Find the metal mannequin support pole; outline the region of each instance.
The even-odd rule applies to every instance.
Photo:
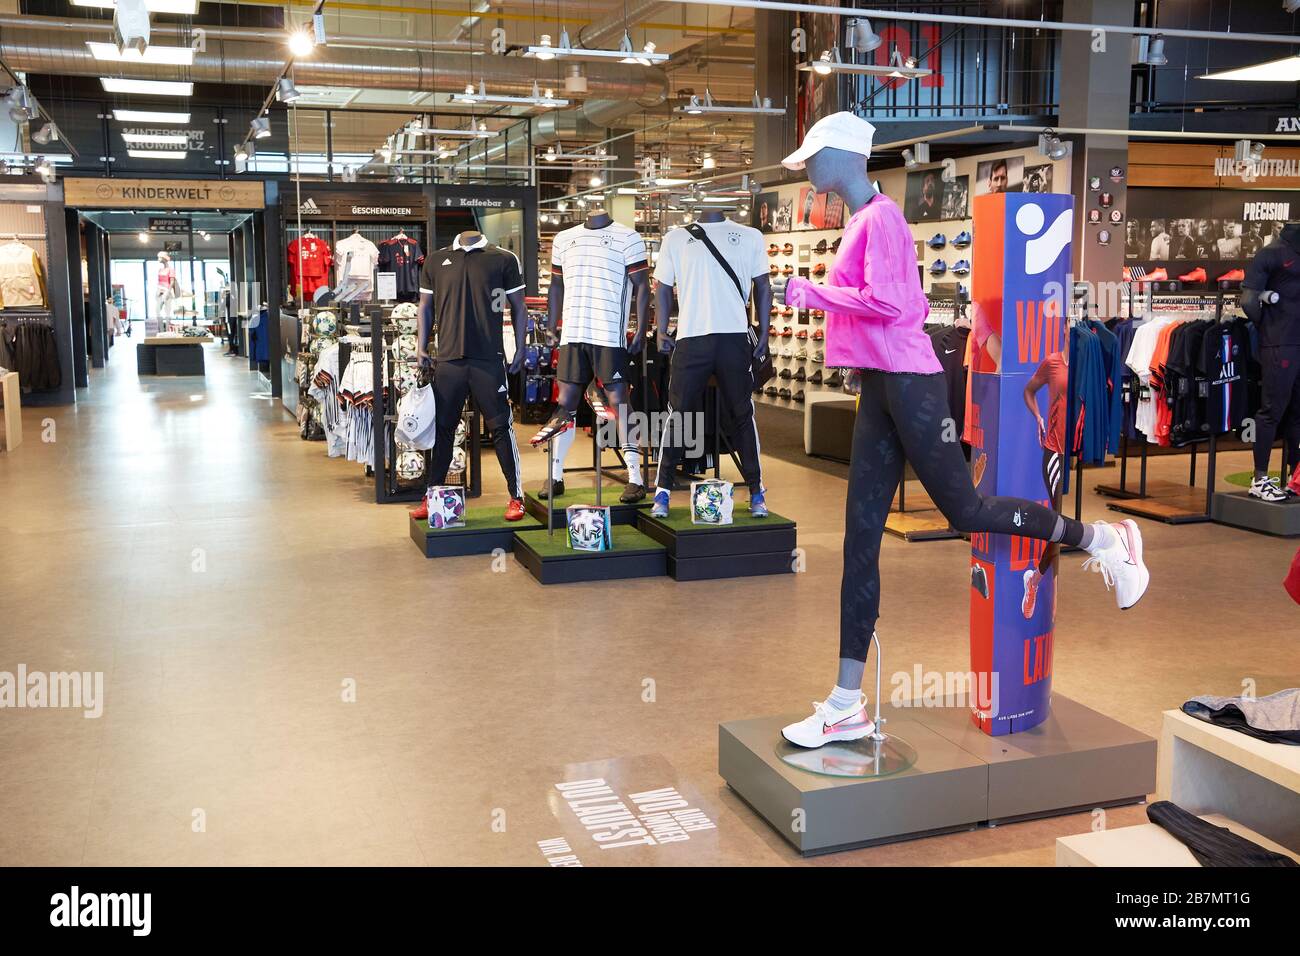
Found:
[[[552,483],[551,489],[547,495],[547,521],[548,539],[553,537],[553,508],[554,486]],[[554,436],[547,440],[547,475],[549,481],[553,473],[554,452],[553,447]]]
[[[603,481],[601,436],[601,423],[598,416],[594,424],[593,437],[595,464],[596,496],[596,506],[600,507],[602,503],[602,491]]]
[[[881,730],[885,721],[881,714],[881,701],[880,696],[882,661],[882,646],[877,634],[874,630],[871,640],[876,646],[875,700],[875,713],[874,717],[875,729],[870,738],[878,742],[885,740],[886,736]]]

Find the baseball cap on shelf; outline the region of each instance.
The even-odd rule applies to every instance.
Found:
[[[861,154],[865,157],[870,157],[875,127],[865,120],[849,112],[842,111],[834,113],[819,120],[809,129],[798,149],[782,160],[782,165],[789,169],[796,170],[804,168],[806,160],[823,148],[830,147]]]

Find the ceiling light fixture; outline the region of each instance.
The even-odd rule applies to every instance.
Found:
[[[178,47],[149,45],[142,52],[130,47],[121,51],[114,43],[86,41],[93,58],[99,61],[189,66],[193,64],[194,50],[189,47]]]
[[[1041,154],[1051,159],[1056,160],[1062,159],[1070,153],[1070,145],[1063,141],[1054,131],[1049,129],[1040,134],[1038,140],[1038,149]]]
[[[314,50],[315,44],[313,36],[304,29],[296,29],[288,34],[287,43],[290,51],[294,58],[305,58],[310,56]]]
[[[852,49],[859,52],[871,52],[878,48],[883,42],[881,37],[873,31],[869,20],[864,18],[853,18],[848,21],[846,37],[846,43]]]
[[[550,108],[568,106],[570,102],[568,99],[555,97],[552,89],[546,89],[543,94],[535,80],[532,86],[532,94],[528,96],[517,96],[487,93],[484,81],[480,81],[477,92],[471,82],[462,93],[452,94],[450,98],[453,102],[466,103],[497,103],[539,106]]]
[[[44,183],[48,185],[54,183],[56,179],[56,172],[54,166],[47,157],[42,157],[35,166],[35,171]]]
[[[111,93],[187,97],[193,95],[193,83],[188,81],[164,81],[133,79],[117,77],[99,77],[104,92]]]
[[[269,116],[264,115],[255,118],[250,124],[250,133],[254,139],[262,139],[270,137],[272,134]]]
[[[1290,56],[1282,59],[1201,75],[1198,79],[1262,82],[1300,82],[1300,56]]]
[[[773,106],[770,98],[760,98],[756,90],[749,106],[718,104],[713,101],[710,90],[706,89],[704,96],[692,95],[686,105],[674,108],[674,112],[696,115],[710,114],[715,115],[759,115],[782,116],[786,115],[786,108]]]
[[[580,60],[593,60],[616,59],[625,64],[638,64],[646,66],[671,59],[670,55],[657,52],[654,42],[647,42],[639,52],[634,48],[629,33],[625,31],[618,48],[613,50],[573,48],[567,30],[562,30],[557,44],[551,45],[549,36],[543,35],[539,44],[526,47],[523,56],[546,60],[560,58]]]
[[[1265,146],[1262,142],[1251,141],[1250,139],[1241,139],[1234,142],[1234,157],[1237,163],[1259,163],[1262,159]]]
[[[52,123],[45,123],[41,127],[31,134],[32,141],[39,145],[47,145],[52,141],[57,141],[58,137],[58,132]]]
[[[9,116],[16,123],[21,123],[39,117],[40,113],[34,97],[25,85],[12,88],[7,97],[9,105]]]
[[[484,128],[479,129],[438,128],[430,127],[422,127],[417,124],[413,124],[407,127],[407,132],[416,135],[429,135],[447,137],[473,138],[484,139],[493,137],[497,134]]]
[[[716,168],[716,161],[710,152],[706,152],[702,155],[701,162],[701,168],[704,170],[712,170]]]
[[[145,232],[141,231],[137,233],[137,241],[142,244],[146,244],[149,240],[149,235]]]
[[[279,79],[277,85],[277,98],[284,103],[293,103],[301,97],[301,93],[296,87],[292,78],[288,76],[284,76]]]
[[[823,52],[817,60],[801,63],[796,69],[806,72],[811,71],[823,76],[838,73],[878,76],[899,79],[911,80],[930,75],[932,71],[918,66],[914,58],[904,58],[896,50],[891,57],[891,63],[886,65],[860,64],[843,61],[837,47]]]
[[[188,136],[181,134],[144,133],[124,132],[120,135],[125,143],[137,145],[187,146],[189,142]]]
[[[1168,64],[1168,59],[1164,52],[1165,41],[1162,35],[1157,33],[1154,37],[1143,35],[1139,37],[1139,62],[1144,65],[1154,67],[1164,66]]]
[[[598,174],[594,174],[590,177],[589,184],[593,188],[600,188],[603,184],[603,178]]]
[[[197,12],[198,0],[145,0],[144,7],[149,13],[170,14],[186,16],[193,16]],[[71,6],[102,9],[115,9],[115,0],[71,0]]]
[[[184,125],[190,123],[190,114],[186,112],[177,112],[119,109],[113,109],[113,118],[120,122],[130,122]]]

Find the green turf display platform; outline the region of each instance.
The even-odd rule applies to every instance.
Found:
[[[1226,482],[1243,488],[1249,488],[1254,478],[1254,471],[1246,471],[1227,475],[1224,479]],[[1276,479],[1285,487],[1286,481],[1280,472],[1270,472],[1270,475]]]
[[[542,585],[661,576],[667,571],[667,550],[663,545],[626,524],[612,527],[614,550],[605,552],[586,552],[570,550],[567,545],[567,529],[557,528],[553,536],[549,536],[545,528],[518,532],[514,536],[514,555]]]
[[[471,506],[466,509],[466,522],[463,528],[431,529],[427,520],[409,519],[411,538],[427,558],[481,554],[489,554],[499,548],[509,551],[513,548],[515,531],[539,528],[539,523],[527,516],[516,522],[507,522],[503,516],[504,506]]]
[[[638,513],[649,509],[652,503],[648,496],[636,504],[621,504],[618,499],[625,485],[606,484],[603,489],[601,505],[610,507],[611,522],[615,525],[635,525]],[[577,485],[566,485],[565,494],[556,498],[554,504],[554,523],[557,528],[565,527],[565,508],[574,504],[597,505],[594,484]],[[536,493],[527,493],[525,497],[525,508],[528,514],[534,517],[545,527],[547,519],[547,501],[536,497]]]
[[[670,508],[668,518],[655,518],[644,512],[638,517],[638,527],[645,534],[664,545],[668,552],[668,573],[677,580],[698,580],[786,573],[792,572],[798,531],[794,521],[774,513],[765,518],[752,518],[746,509],[734,514],[732,525],[718,526],[692,524],[687,506]]]

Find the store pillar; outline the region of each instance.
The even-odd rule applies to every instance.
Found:
[[[1045,455],[1036,420],[1025,403],[1026,384],[1046,358],[1067,348],[1065,301],[1071,260],[1073,199],[1061,194],[1016,194],[983,195],[974,199],[973,348],[970,371],[971,399],[966,433],[978,489],[982,495],[1014,496],[1053,506],[1045,477]],[[973,677],[971,719],[985,733],[997,736],[1031,728],[1047,718],[1050,708],[1056,581],[1055,549],[1043,560],[1047,543],[1025,537],[981,533],[972,535],[970,640]],[[1026,573],[1044,567],[1030,615],[1025,616]],[[1048,421],[1048,388],[1036,395],[1043,421]]]

